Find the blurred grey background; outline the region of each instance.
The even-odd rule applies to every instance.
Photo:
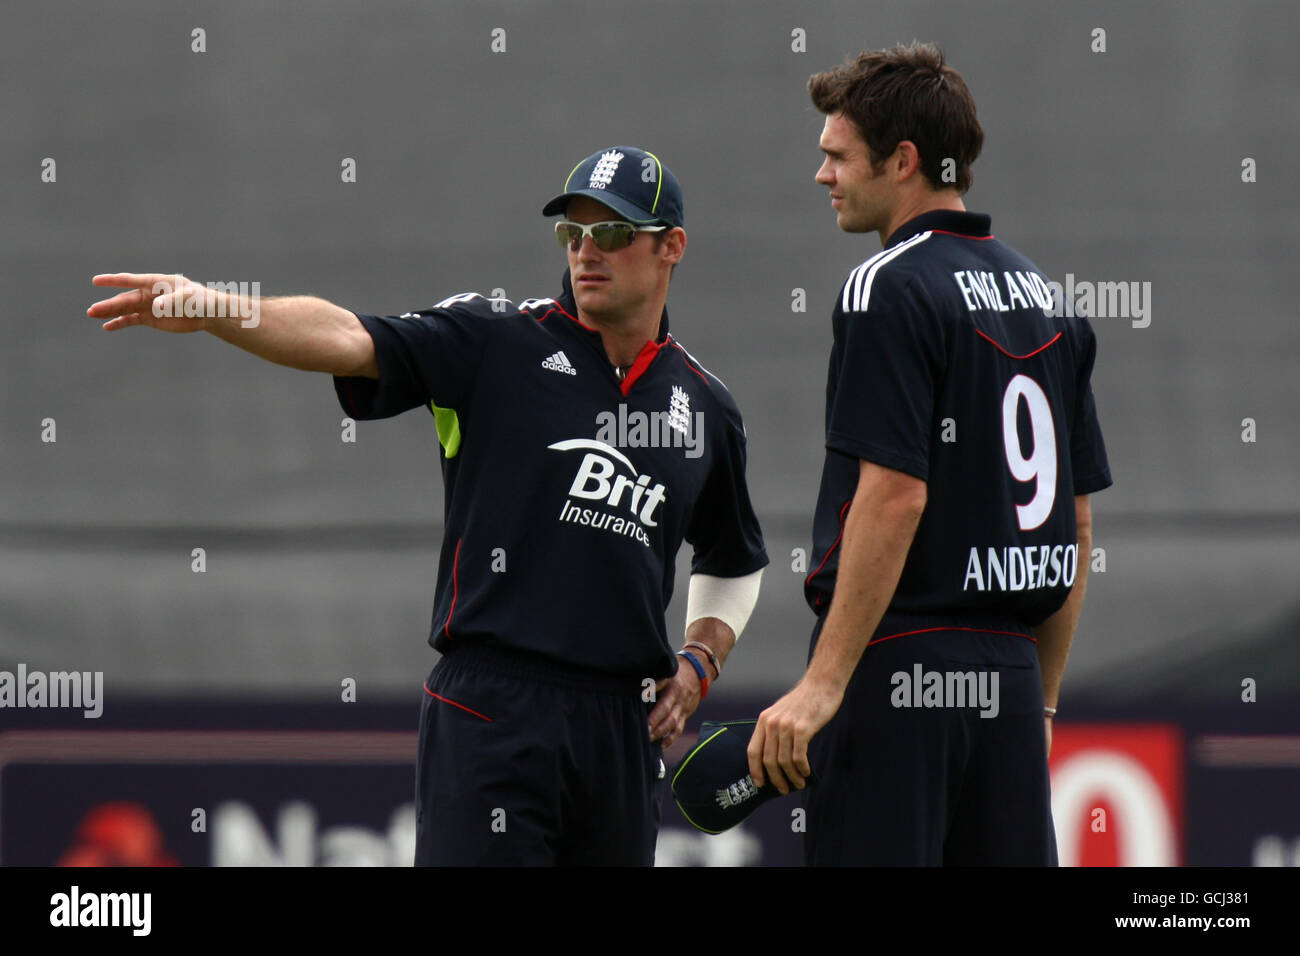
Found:
[[[140,328],[106,335],[84,310],[108,293],[89,284],[102,271],[180,271],[197,280],[260,281],[263,294],[312,293],[361,312],[402,313],[461,291],[502,289],[515,300],[556,293],[564,261],[539,210],[582,155],[621,142],[653,148],[682,180],[690,245],[668,300],[675,334],[730,386],[747,418],[751,487],[772,558],[759,607],[724,680],[733,689],[779,692],[799,674],[811,624],[791,550],[807,547],[821,461],[830,304],[848,270],[879,249],[877,237],[840,234],[816,172],[821,119],[806,98],[807,76],[860,51],[914,38],[938,41],[974,92],[987,140],[966,206],[993,214],[994,230],[1056,279],[1151,282],[1151,325],[1095,318],[1100,347],[1094,384],[1116,486],[1094,498],[1096,545],[1106,550],[1106,572],[1093,575],[1064,694],[1234,696],[1244,675],[1300,693],[1300,518],[1295,265],[1300,249],[1294,174],[1300,151],[1300,13],[1292,2],[1099,3],[1069,10],[1038,3],[723,3],[141,2],[7,3],[0,32],[0,232],[4,306],[0,424],[0,667],[104,670],[107,693],[336,697],[345,676],[366,696],[412,695],[435,658],[426,640],[442,519],[437,440],[427,411],[358,426],[358,442],[345,445],[330,379],[266,364],[207,335],[174,336]],[[357,183],[339,181],[344,157],[357,160]],[[194,547],[207,549],[207,573],[190,571]],[[1258,183],[1242,183],[1243,158],[1258,162]],[[685,576],[669,620],[681,630]],[[56,159],[57,183],[40,181],[44,158]],[[1242,419],[1257,421],[1258,441],[1242,443]],[[791,312],[793,289],[807,290],[807,312]],[[206,53],[191,52],[193,28],[206,30]],[[1093,29],[1105,29],[1106,53],[1091,53]],[[56,420],[57,442],[40,440],[45,418]],[[806,30],[806,52],[792,51],[792,30]],[[505,53],[491,52],[493,29],[505,30]]]

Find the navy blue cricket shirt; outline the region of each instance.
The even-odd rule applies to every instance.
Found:
[[[1108,488],[1111,479],[1090,382],[1096,351],[1095,334],[1086,318],[1059,315],[1046,280],[1032,262],[991,234],[989,215],[935,210],[910,220],[889,237],[885,249],[850,272],[833,311],[834,341],[827,384],[826,455],[814,524],[814,551],[804,592],[812,609],[822,614],[833,593],[845,520],[857,486],[861,459],[901,471],[927,481],[927,503],[889,610],[917,614],[999,616],[1037,624],[1062,606],[1080,563],[1073,497]]]
[[[357,315],[375,343],[379,379],[335,377],[335,391],[346,414],[358,419],[385,418],[422,405],[433,411],[440,443],[445,492],[445,524],[429,643],[442,652],[461,642],[483,642],[539,653],[566,664],[639,679],[671,676],[677,665],[666,634],[665,611],[673,592],[675,557],[683,538],[694,545],[692,572],[724,577],[746,576],[769,563],[745,482],[746,440],[740,412],[723,383],[694,360],[669,332],[665,309],[657,342],[647,343],[621,383],[615,374],[597,331],[580,323],[566,272],[562,295],[515,304],[470,293],[400,316]]]

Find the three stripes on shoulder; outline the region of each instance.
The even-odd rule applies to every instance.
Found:
[[[844,313],[867,311],[872,284],[876,275],[882,267],[908,250],[922,243],[931,237],[932,231],[926,231],[918,234],[905,241],[870,258],[851,271],[845,283],[842,295],[841,309]]]

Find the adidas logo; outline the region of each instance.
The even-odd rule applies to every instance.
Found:
[[[562,349],[541,362],[542,367],[545,369],[564,373],[570,375],[576,375],[576,369],[572,366]]]

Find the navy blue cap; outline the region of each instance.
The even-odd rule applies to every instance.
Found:
[[[708,834],[720,833],[740,823],[763,804],[779,796],[780,792],[768,781],[761,787],[756,786],[749,772],[747,750],[757,719],[722,722],[703,722],[697,743],[680,762],[671,777],[671,789],[675,801],[689,823]],[[815,774],[808,778],[810,785],[816,782]]]
[[[610,207],[626,220],[643,225],[683,226],[683,201],[680,186],[675,176],[654,154],[635,147],[618,146],[594,153],[578,164],[571,172],[565,182],[562,193],[544,205],[543,216],[563,214],[569,200],[578,196],[590,197]]]

